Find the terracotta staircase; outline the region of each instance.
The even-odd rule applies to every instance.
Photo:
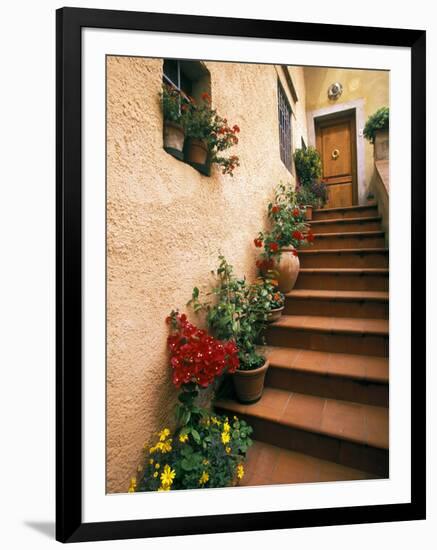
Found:
[[[270,363],[263,398],[253,405],[242,405],[231,399],[218,401],[215,406],[221,413],[241,415],[253,426],[255,443],[249,452],[244,484],[251,485],[377,478],[388,476],[389,456],[388,420],[389,380],[388,356],[389,344],[388,310],[389,302],[388,252],[376,204],[314,211],[311,227],[315,235],[314,246],[299,252],[301,268],[295,288],[287,294],[284,316],[268,328],[266,350]]]

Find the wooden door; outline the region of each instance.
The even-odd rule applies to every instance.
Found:
[[[328,185],[328,199],[327,208],[350,206],[357,203],[356,178],[355,116],[348,115],[340,118],[332,118],[316,122],[316,132],[317,148],[321,155],[322,161],[322,181]]]

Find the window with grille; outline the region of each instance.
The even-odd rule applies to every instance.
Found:
[[[280,149],[280,156],[282,161],[289,171],[292,172],[292,140],[291,117],[292,111],[284,91],[279,82],[278,83],[278,111],[279,127]]]

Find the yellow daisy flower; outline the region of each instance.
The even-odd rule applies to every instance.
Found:
[[[173,482],[174,477],[175,479],[176,474],[175,470],[173,470],[168,464],[164,466],[164,469],[160,477],[161,482],[163,486],[170,486]]]
[[[159,469],[160,468],[160,464],[158,463],[155,464],[155,469]]]
[[[227,446],[225,449],[226,453],[229,454],[231,453],[231,447]]]
[[[188,434],[186,432],[185,434],[181,434],[179,437],[179,441],[182,443],[185,443],[189,438]]]
[[[224,445],[230,442],[230,436],[229,432],[222,432],[221,434],[221,438],[222,442]]]
[[[199,479],[199,485],[204,485],[209,480],[209,476],[208,472],[204,471]]]
[[[137,483],[136,478],[134,477],[132,477],[130,481],[130,485],[128,489],[128,492],[131,493],[135,492],[136,487]]]
[[[166,439],[170,434],[170,430],[167,428],[165,428],[158,434],[161,442],[165,441]]]
[[[226,422],[223,424],[223,428],[224,432],[230,432],[231,427],[230,426],[228,422]]]
[[[237,466],[236,473],[238,479],[242,479],[244,475],[244,468],[242,464],[240,464]]]
[[[170,489],[170,485],[163,485],[158,488],[158,492],[165,491],[169,491]]]

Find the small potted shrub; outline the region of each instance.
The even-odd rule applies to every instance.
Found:
[[[324,207],[328,200],[328,186],[324,183],[319,180],[313,180],[309,188],[312,194],[315,198],[313,203],[315,207],[319,209]]]
[[[382,107],[369,117],[364,128],[363,135],[370,143],[374,144],[374,155],[376,160],[385,160],[389,158],[389,107]]]
[[[293,288],[298,276],[300,265],[297,248],[310,244],[314,239],[313,233],[308,228],[304,221],[304,210],[298,206],[295,193],[291,187],[281,184],[276,188],[275,202],[268,205],[268,217],[271,225],[270,232],[260,232],[254,240],[255,247],[264,249],[256,264],[262,275],[271,270],[277,271],[280,292],[288,293]]]
[[[293,155],[297,174],[301,185],[308,186],[315,180],[319,179],[322,174],[322,165],[319,152],[313,147],[308,147],[306,148],[302,148],[296,149]]]
[[[183,111],[188,102],[180,93],[176,88],[168,84],[164,83],[162,87],[161,95],[164,122],[163,135],[165,148],[177,153],[182,157],[185,136],[183,116]]]
[[[317,204],[317,199],[313,192],[311,191],[310,186],[301,184],[298,189],[296,193],[296,198],[298,205],[299,203],[300,208],[304,210],[305,220],[309,221],[312,220],[313,207]]]
[[[184,107],[185,127],[187,140],[186,151],[186,160],[193,163],[204,165],[206,162],[208,154],[208,140],[212,131],[213,125],[213,119],[215,114],[211,106],[206,93],[202,95],[202,100],[198,105],[194,98],[189,98],[190,102]]]
[[[262,333],[266,326],[267,313],[264,301],[256,299],[258,292],[257,285],[250,285],[244,278],[240,279],[235,276],[232,267],[223,256],[219,256],[220,263],[216,272],[217,283],[211,292],[216,300],[203,303],[199,302],[199,290],[195,287],[190,302],[196,312],[205,310],[209,330],[218,338],[225,341],[232,340],[237,344],[239,365],[232,377],[238,400],[247,404],[257,402],[261,397],[263,392],[265,375],[269,365],[265,357],[257,352],[257,344],[263,342]]]
[[[278,320],[281,316],[285,307],[285,297],[283,293],[278,290],[278,281],[270,276],[266,276],[264,277],[260,277],[255,281],[256,286],[255,287],[257,292],[254,293],[255,298],[261,302],[266,312],[266,320],[268,324]]]
[[[145,454],[144,463],[139,466],[137,476],[132,478],[128,492],[151,491],[167,491],[181,489],[194,489],[233,486],[244,476],[244,462],[247,451],[252,443],[250,436],[252,429],[246,422],[234,416],[232,420],[224,417],[211,414],[210,410],[198,406],[196,402],[199,392],[213,384],[216,378],[225,372],[234,372],[238,366],[238,352],[234,341],[222,342],[213,338],[206,332],[189,323],[186,316],[174,311],[167,319],[171,329],[168,344],[173,375],[173,382],[179,391],[179,402],[176,410],[177,424],[174,432],[167,426],[157,434],[157,439],[152,445],[144,444]]]

